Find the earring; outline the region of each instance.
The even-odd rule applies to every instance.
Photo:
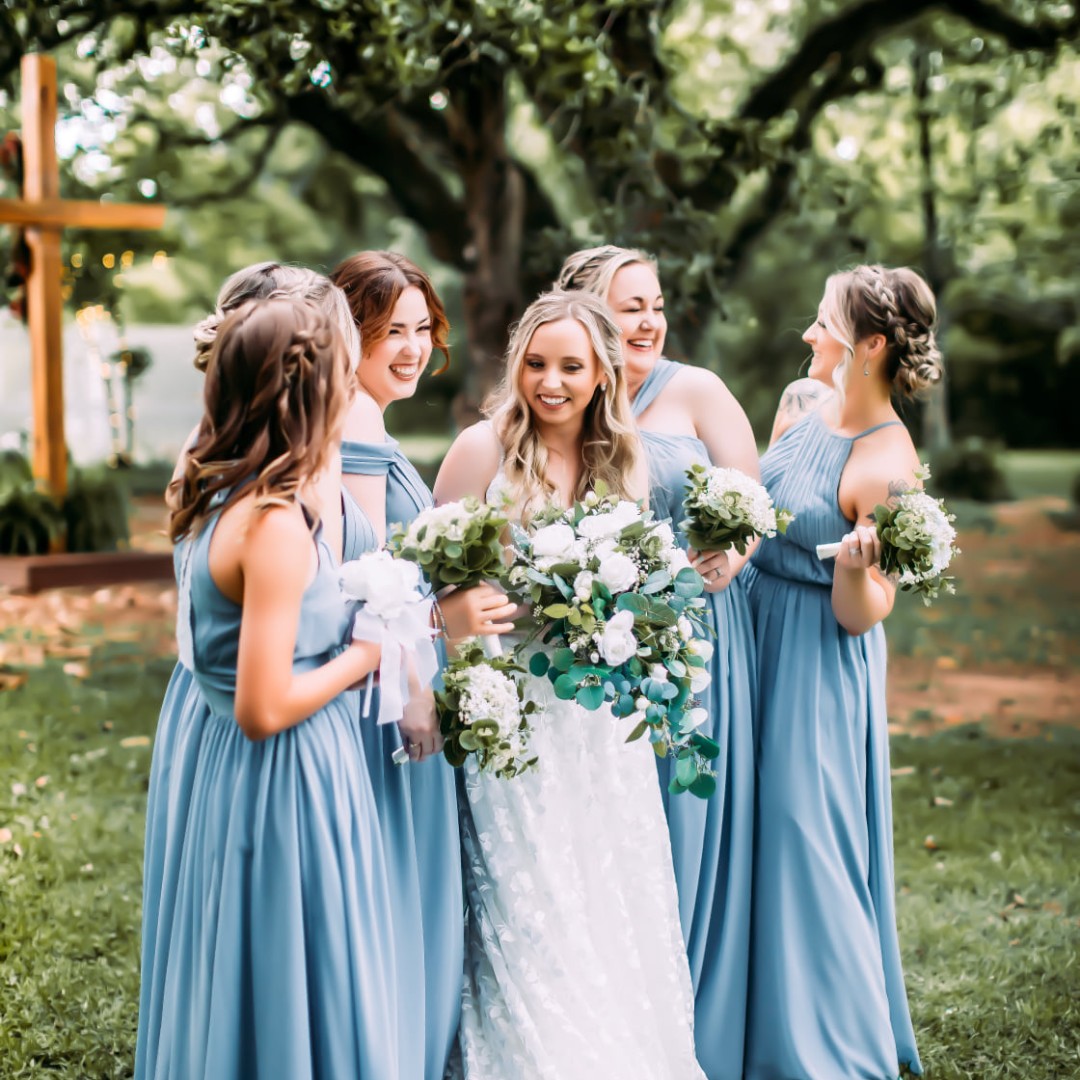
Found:
[[[870,372],[868,368],[868,362],[864,363],[863,376],[869,376]]]
[[[606,392],[608,388],[608,384],[604,383],[606,384],[602,384],[600,388],[603,393],[607,393]]]

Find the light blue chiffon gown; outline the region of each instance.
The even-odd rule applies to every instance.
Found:
[[[241,609],[221,594],[209,574],[208,551],[217,521],[215,515],[195,537],[178,544],[178,559],[190,569],[180,578],[181,612],[188,612],[192,667],[188,669],[204,704],[191,692],[166,697],[156,756],[162,759],[148,817],[155,850],[148,893],[161,892],[160,879],[168,882],[169,905],[158,900],[148,984],[142,990],[149,1009],[140,1019],[135,1074],[138,1079],[339,1080],[398,1078],[398,993],[392,942],[386,934],[391,908],[382,844],[357,716],[357,694],[343,694],[300,724],[258,743],[243,736],[233,713]],[[347,637],[351,612],[340,591],[338,564],[317,535],[318,571],[303,597],[293,663],[296,672],[317,668],[340,649]],[[163,772],[171,761],[182,767],[163,783]],[[173,690],[188,677],[179,672]],[[199,709],[197,723],[185,711]]]
[[[830,603],[834,563],[816,558],[816,544],[837,541],[854,527],[837,506],[838,484],[855,440],[871,434],[877,426],[851,439],[831,431],[816,411],[790,428],[762,458],[763,479],[776,505],[793,511],[795,519],[785,535],[762,541],[747,572],[759,652],[758,805],[746,1077],[750,1080],[806,1078],[885,1080],[898,1076],[900,1062],[921,1071],[906,999],[895,920],[890,775],[885,698],[886,647],[882,624],[861,635],[850,635],[836,620]]]
[[[408,1003],[403,1041],[403,1077],[442,1080],[457,1031],[460,1016],[464,957],[464,921],[455,773],[440,754],[421,763],[394,766],[391,755],[403,743],[396,724],[374,724],[379,700],[373,694],[372,717],[361,725],[387,858],[394,910],[391,919],[402,987]],[[431,492],[392,438],[383,443],[372,444],[347,441],[342,444],[343,473],[387,476],[386,515],[388,526],[408,523],[433,503]],[[362,553],[349,523],[351,498],[346,500],[346,559]]]
[[[740,574],[723,592],[706,594],[715,650],[710,667],[712,681],[701,697],[709,717],[700,730],[718,742],[717,792],[706,801],[685,793],[672,797],[667,791],[673,772],[673,760],[657,760],[671,840],[681,919],[695,993],[695,1038],[698,1060],[710,1080],[740,1080],[743,1069],[751,900],[754,788],[755,645],[749,608]],[[694,463],[710,465],[707,447],[696,437],[641,430],[650,472],[650,505],[659,519],[670,518],[675,531],[685,515],[683,507],[687,468]],[[661,358],[632,401],[635,416],[641,415],[658,397],[681,365]]]

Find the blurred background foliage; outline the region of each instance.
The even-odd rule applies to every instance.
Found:
[[[671,324],[669,353],[719,370],[765,436],[780,388],[798,373],[806,351],[799,338],[830,271],[862,260],[917,266],[939,292],[949,376],[947,396],[906,413],[926,448],[973,436],[1022,447],[1079,445],[1073,406],[1080,390],[1080,269],[1074,256],[1080,212],[1078,11],[1076,4],[1035,0],[529,0],[163,0],[143,2],[0,0],[0,132],[18,126],[18,62],[24,50],[48,50],[58,59],[62,118],[58,133],[65,196],[162,200],[172,208],[163,234],[67,233],[69,306],[104,303],[128,321],[192,322],[206,313],[224,276],[249,262],[272,257],[327,269],[360,247],[395,247],[430,269],[454,319],[455,364],[394,418],[394,429],[444,431],[449,416],[466,419],[498,374],[507,326],[553,277],[565,253],[590,242],[611,241],[648,248],[659,256]]]

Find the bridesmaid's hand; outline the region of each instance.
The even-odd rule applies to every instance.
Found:
[[[842,538],[840,551],[836,557],[835,563],[836,567],[852,571],[867,570],[880,564],[881,552],[881,543],[875,527],[860,525]]]
[[[411,696],[404,707],[403,716],[398,725],[411,761],[418,762],[441,752],[444,740],[440,732],[434,701],[434,696],[430,688],[424,688]]]
[[[731,580],[731,568],[728,552],[723,550],[699,552],[692,548],[688,548],[688,554],[691,564],[702,576],[705,582],[705,590],[710,593],[718,593],[729,587]]]
[[[438,602],[447,625],[447,635],[452,641],[471,636],[510,633],[516,628],[512,620],[518,607],[501,591],[489,584],[483,583],[467,589],[456,589],[441,597]]]

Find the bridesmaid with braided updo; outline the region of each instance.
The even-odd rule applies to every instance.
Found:
[[[935,300],[926,283],[912,270],[864,266],[829,277],[816,320],[802,337],[813,349],[809,375],[784,391],[761,476],[775,503],[796,514],[786,534],[763,540],[746,571],[758,644],[759,704],[757,738],[758,789],[746,1068],[746,1080],[786,1078],[892,1080],[902,1065],[921,1073],[904,985],[895,920],[890,777],[885,691],[886,650],[882,622],[893,607],[896,583],[877,571],[881,551],[871,512],[894,492],[916,486],[917,452],[892,403],[939,382],[943,370],[934,335]],[[819,561],[814,547],[843,538],[836,560]]]

